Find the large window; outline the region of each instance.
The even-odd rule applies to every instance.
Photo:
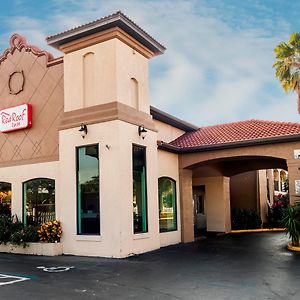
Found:
[[[146,148],[139,146],[133,145],[132,157],[133,167],[133,221],[134,233],[144,233],[148,231],[147,216],[147,198],[146,175]]]
[[[10,216],[11,214],[11,184],[6,182],[0,182],[0,215],[6,215]]]
[[[99,189],[99,155],[98,144],[96,145],[91,145],[77,148],[77,233],[85,235],[89,234],[92,235],[100,235],[100,212]]]
[[[176,204],[176,184],[174,180],[170,178],[166,177],[162,177],[158,179],[159,202],[159,216],[160,232],[164,232],[177,230]]]
[[[55,219],[55,182],[53,179],[43,178],[36,178],[23,183],[23,187],[24,213],[23,220],[26,225],[40,225],[45,222],[50,221]]]

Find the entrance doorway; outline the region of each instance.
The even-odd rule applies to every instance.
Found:
[[[193,186],[193,196],[194,216],[194,234],[195,238],[205,235],[206,235],[206,229],[207,225],[206,225],[205,204],[205,185],[200,185],[198,186]]]

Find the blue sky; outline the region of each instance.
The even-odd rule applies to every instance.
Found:
[[[91,0],[81,1],[69,0],[35,1],[12,0],[1,2],[0,19],[0,53],[8,47],[10,35],[16,31],[25,36],[28,42],[51,52],[57,56],[62,55],[45,44],[45,37],[102,17],[120,10],[168,48],[165,54],[150,60],[150,104],[197,125],[210,125],[248,119],[259,119],[298,122],[300,117],[297,113],[296,97],[294,93],[286,94],[281,88],[272,68],[274,57],[273,49],[280,41],[286,41],[291,33],[300,30],[300,2],[293,0],[191,0],[187,1],[165,0]]]

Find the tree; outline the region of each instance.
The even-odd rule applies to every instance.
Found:
[[[300,113],[300,34],[294,31],[291,35],[287,43],[283,42],[276,46],[274,50],[276,57],[273,67],[276,71],[276,76],[279,80],[283,88],[286,92],[291,91],[296,91],[298,95],[298,113]]]

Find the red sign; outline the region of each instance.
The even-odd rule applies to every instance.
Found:
[[[25,104],[21,105],[0,110],[0,131],[4,133],[22,129],[30,128],[32,124],[32,106],[29,104]]]

